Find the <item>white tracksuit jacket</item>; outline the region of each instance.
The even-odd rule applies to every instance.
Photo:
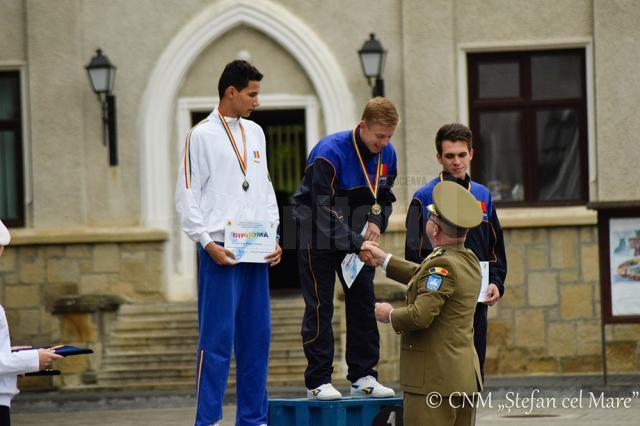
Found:
[[[9,330],[4,308],[0,305],[0,405],[10,407],[11,401],[14,396],[19,393],[17,386],[17,375],[39,370],[39,358],[37,350],[25,350],[11,353],[11,346],[9,334]]]
[[[246,192],[242,187],[244,177],[236,155],[223,126],[216,107],[208,117],[193,128],[186,137],[175,193],[175,203],[182,230],[195,242],[199,242],[204,248],[211,241],[224,242],[224,230],[226,223],[230,220],[234,223],[241,221],[267,221],[279,224],[278,207],[273,187],[268,172],[266,154],[266,145],[264,133],[260,126],[250,120],[225,117],[241,155],[243,150],[240,122],[244,128],[247,147],[247,173],[246,178],[250,186]]]

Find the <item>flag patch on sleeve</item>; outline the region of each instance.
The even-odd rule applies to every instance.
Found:
[[[448,270],[445,269],[441,267],[432,267],[430,268],[429,269],[429,273],[432,274],[438,274],[442,276],[446,276],[448,274]]]

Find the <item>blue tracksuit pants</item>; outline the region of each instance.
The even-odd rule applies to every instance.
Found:
[[[270,336],[271,330],[267,264],[243,263],[233,266],[218,266],[202,248],[198,245],[198,259],[199,268],[198,291],[199,340],[196,377],[197,399],[196,426],[208,426],[222,419],[222,404],[229,371],[232,346],[235,354],[237,385],[237,426],[256,426],[267,423],[268,400],[266,386]]]

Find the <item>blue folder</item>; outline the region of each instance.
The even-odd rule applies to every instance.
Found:
[[[84,348],[68,345],[51,346],[33,347],[25,347],[18,349],[12,350],[12,352],[16,352],[24,350],[30,350],[43,348],[44,349],[53,349],[55,353],[60,355],[64,357],[76,355],[88,354],[92,354],[94,351],[88,348]],[[59,370],[47,369],[25,374],[25,376],[54,376],[61,375],[61,372]]]

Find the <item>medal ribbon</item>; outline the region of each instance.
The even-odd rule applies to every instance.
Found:
[[[223,115],[218,111],[218,114],[232,146],[237,157],[239,164],[244,176],[246,179],[247,162],[246,160],[247,156],[247,152],[245,136],[244,129],[241,123],[239,122],[241,132],[244,151],[244,155],[241,156],[234,138],[232,133]]]
[[[361,155],[358,148],[356,141],[356,128],[353,129],[352,135],[352,139],[355,150],[359,159],[360,164],[367,182],[369,188],[374,198],[374,202],[377,202],[377,195],[379,187],[379,183],[381,163],[381,153],[378,154],[378,159],[376,168],[375,181],[375,187],[371,182],[365,165]]]

